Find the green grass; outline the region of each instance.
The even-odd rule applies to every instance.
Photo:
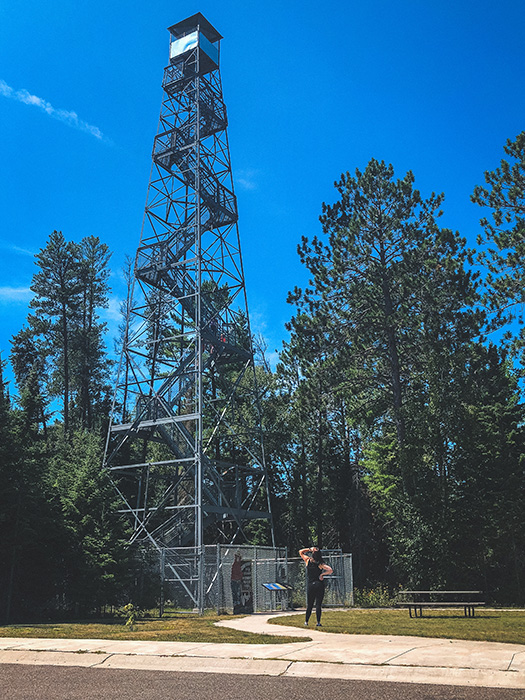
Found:
[[[346,611],[324,611],[321,631],[345,634],[368,634],[416,636],[501,642],[525,644],[525,610],[478,610],[474,618],[464,618],[462,610],[437,610],[425,611],[423,618],[410,618],[406,610],[376,609],[355,609]],[[224,627],[217,627],[213,624],[220,620],[232,620],[234,616],[221,616],[208,613],[201,617],[195,615],[181,614],[161,619],[147,619],[137,622],[134,630],[127,629],[123,619],[66,623],[30,624],[0,627],[0,637],[95,639],[115,639],[128,640],[271,644],[306,641],[306,637],[280,636],[247,633]],[[304,628],[304,614],[274,618],[271,623]],[[310,627],[315,630],[314,616],[311,620]]]
[[[465,618],[462,610],[434,610],[424,611],[422,618],[410,618],[407,610],[375,609],[354,609],[346,611],[323,611],[322,626],[320,631],[347,634],[394,635],[458,639],[525,644],[525,610],[495,610],[491,609],[477,610],[474,618]],[[298,627],[304,629],[304,614],[272,619],[271,623]],[[315,630],[315,614],[309,624]]]
[[[164,619],[142,620],[137,622],[133,631],[126,627],[123,619],[66,623],[12,625],[0,627],[0,637],[48,638],[73,639],[108,639],[154,641],[169,641],[227,643],[271,644],[304,641],[304,637],[290,637],[248,633],[224,627],[213,626],[216,621],[227,619],[236,619],[231,616],[220,616],[207,614],[201,617],[187,614]]]

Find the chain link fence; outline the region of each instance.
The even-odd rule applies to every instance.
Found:
[[[305,563],[299,558],[288,558],[286,548],[243,545],[207,545],[204,551],[204,594],[205,608],[215,610],[219,613],[232,612],[236,614],[292,609],[306,606]],[[162,549],[161,558],[161,616],[168,605],[178,609],[194,610],[199,582],[199,557],[196,548]],[[324,603],[325,607],[347,607],[353,605],[352,554],[343,554],[341,550],[322,550],[323,559],[333,568],[333,574],[325,579],[327,583]]]

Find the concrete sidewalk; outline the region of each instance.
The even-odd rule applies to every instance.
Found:
[[[385,681],[510,688],[525,688],[525,646],[521,645],[414,637],[334,634],[311,629],[268,625],[267,620],[275,615],[255,614],[244,618],[216,623],[245,631],[279,635],[305,636],[305,641],[285,644],[232,644],[103,640],[73,640],[0,638],[0,663],[45,664],[99,668],[128,668],[148,670],[204,672]]]

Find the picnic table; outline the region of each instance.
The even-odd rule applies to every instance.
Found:
[[[423,608],[459,608],[463,607],[465,617],[475,617],[475,607],[486,605],[482,598],[482,591],[449,591],[437,590],[423,591],[423,590],[411,591],[405,590],[398,593],[395,604],[398,607],[404,607],[408,608],[410,617],[422,617],[423,613]]]

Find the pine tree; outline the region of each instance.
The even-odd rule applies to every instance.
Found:
[[[78,278],[80,293],[80,302],[78,308],[78,324],[72,336],[74,352],[73,380],[72,385],[76,395],[75,425],[89,430],[93,427],[98,413],[107,414],[108,374],[109,366],[104,345],[104,335],[107,325],[100,322],[98,310],[108,307],[109,248],[96,237],[90,236],[82,239],[77,249],[78,263]]]
[[[86,614],[105,605],[116,605],[129,582],[128,570],[131,553],[126,546],[127,537],[126,525],[117,513],[116,501],[117,497],[106,472],[101,470],[102,451],[101,438],[95,434],[77,430],[73,432],[69,441],[58,435],[49,464],[49,480],[62,511],[65,531],[61,577],[64,603],[68,609]]]
[[[358,538],[371,544],[379,561],[383,555],[381,542],[373,542],[379,531],[389,544],[391,564],[402,551],[398,536],[414,555],[411,566],[427,579],[435,572],[430,564],[441,545],[436,526],[447,499],[449,428],[454,416],[447,397],[480,331],[484,316],[473,308],[477,299],[476,276],[466,268],[473,253],[465,247],[465,242],[457,233],[437,227],[443,196],[433,194],[425,200],[415,188],[412,173],[396,181],[392,166],[372,160],[363,172],[343,175],[336,185],[340,199],[333,205],[324,205],[321,221],[327,240],[304,238],[298,250],[312,278],[307,289],[295,289],[289,299],[298,309],[290,324],[291,347],[316,402],[327,396],[323,409],[329,433],[318,420],[318,445],[312,449],[325,471],[325,494],[329,492],[340,518],[351,519],[360,498],[346,499],[353,505],[344,507],[344,498],[333,490],[340,464],[359,465],[352,470],[361,483],[355,496],[367,489],[371,508],[361,508],[368,531]],[[339,410],[347,434],[356,434],[350,441],[342,428],[336,436],[333,429]],[[422,550],[418,532],[435,532]],[[339,445],[346,444],[347,455],[339,455]],[[340,522],[339,531],[349,527]]]
[[[414,177],[410,172],[401,180],[394,180],[393,167],[371,160],[364,172],[356,171],[355,178],[346,173],[336,185],[341,198],[333,205],[324,205],[321,220],[328,244],[315,237],[311,243],[304,237],[298,252],[311,274],[311,288],[295,289],[289,300],[299,308],[290,325],[293,335],[303,338],[303,355],[315,343],[320,345],[331,374],[343,392],[351,393],[361,421],[374,415],[394,425],[399,448],[405,443],[410,402],[425,383],[425,372],[431,346],[449,346],[458,340],[475,336],[480,321],[470,309],[476,298],[474,276],[464,268],[471,253],[457,233],[438,228],[436,221],[443,198],[433,194],[425,201],[413,187]]]
[[[34,293],[31,306],[36,312],[28,317],[28,328],[23,328],[13,339],[12,359],[18,386],[22,390],[29,376],[29,367],[33,372],[33,388],[38,387],[44,405],[47,400],[61,399],[63,426],[66,433],[75,427],[90,429],[104,420],[108,410],[108,377],[110,366],[104,344],[105,324],[100,321],[99,310],[108,306],[109,249],[96,236],[85,237],[79,244],[66,241],[62,233],[53,231],[45,248],[35,257],[39,271],[34,275],[31,288]],[[40,420],[44,424],[44,413]]]
[[[20,393],[20,400],[28,420],[32,424],[41,425],[45,435],[47,430],[48,415],[46,411],[49,402],[47,398],[45,388],[46,366],[46,354],[43,342],[35,333],[33,329],[24,327],[11,340],[12,348],[10,357],[16,382]]]
[[[52,380],[49,384],[49,393],[53,396],[61,396],[64,429],[67,433],[70,427],[71,367],[72,336],[75,329],[75,322],[78,316],[81,299],[81,287],[79,277],[79,266],[77,246],[66,241],[62,232],[54,231],[51,235],[47,244],[36,256],[39,270],[34,276],[31,288],[35,295],[31,302],[31,306],[36,312],[35,316],[30,316],[29,321],[35,334],[44,336],[46,341],[46,354],[52,361],[53,371],[51,375]]]
[[[0,493],[0,559],[3,563],[0,573],[0,618],[8,622],[32,618],[37,619],[53,606],[58,574],[58,564],[62,542],[61,515],[46,485],[47,454],[45,441],[39,430],[38,422],[31,397],[21,396],[22,410],[13,408],[2,381],[0,372],[0,479],[2,486]]]
[[[514,141],[508,139],[504,148],[508,159],[502,159],[499,167],[492,171],[485,172],[486,187],[477,186],[471,198],[473,202],[492,211],[491,215],[480,219],[484,232],[478,239],[480,245],[489,246],[480,253],[480,260],[487,268],[485,303],[492,316],[491,328],[507,327],[507,340],[513,339],[513,348],[523,348],[525,342],[523,304],[525,300],[525,268],[523,262],[525,258],[525,131],[518,134]]]

